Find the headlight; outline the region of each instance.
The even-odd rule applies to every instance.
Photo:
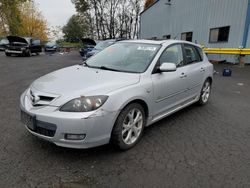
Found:
[[[108,96],[104,96],[102,95],[100,96],[94,96],[82,97],[74,99],[70,101],[61,107],[60,111],[67,112],[87,112],[95,110],[102,106],[106,101],[108,98]]]

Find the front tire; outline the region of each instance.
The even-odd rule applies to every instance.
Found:
[[[6,51],[5,55],[9,57],[11,56],[11,53],[7,53]]]
[[[207,79],[203,85],[200,96],[198,103],[199,105],[203,105],[207,104],[208,101],[210,97],[211,91],[211,82]]]
[[[27,57],[31,57],[32,55],[31,50],[28,50],[26,54]]]
[[[143,108],[140,104],[136,103],[132,103],[124,108],[119,115],[114,126],[111,137],[111,143],[112,143],[117,147],[122,150],[127,150],[135,146],[140,140],[142,136],[145,124],[146,123],[145,112]]]

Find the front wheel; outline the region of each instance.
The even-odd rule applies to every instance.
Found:
[[[5,55],[9,57],[10,55],[11,57],[11,53],[7,53],[6,51]]]
[[[32,55],[31,50],[28,50],[26,53],[27,58],[28,57],[31,57]]]
[[[144,127],[146,122],[145,119],[145,113],[143,108],[140,104],[134,103],[127,106],[122,110],[117,119],[112,132],[111,138],[111,142],[120,149],[123,150],[127,150],[131,148],[137,144],[141,138],[143,133]]]
[[[201,105],[205,105],[208,101],[210,97],[211,91],[211,82],[208,80],[207,79],[203,85],[200,96],[198,103]]]

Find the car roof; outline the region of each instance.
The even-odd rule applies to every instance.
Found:
[[[151,44],[156,44],[160,45],[164,44],[169,45],[175,43],[183,43],[195,45],[195,46],[200,47],[200,45],[196,44],[195,44],[191,42],[180,40],[169,39],[167,40],[156,40],[142,39],[139,39],[135,40],[124,40],[120,42],[124,42],[138,43]]]

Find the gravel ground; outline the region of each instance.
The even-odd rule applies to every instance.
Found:
[[[22,57],[6,57],[0,52],[0,129],[0,188],[19,187],[117,187],[169,187],[173,188],[202,187],[250,187],[250,75],[250,66],[243,68],[233,67],[233,77],[223,77],[219,74],[215,74],[212,97],[207,105],[203,107],[193,105],[147,128],[141,142],[134,148],[125,152],[119,152],[108,145],[86,150],[78,150],[62,148],[38,139],[29,134],[19,120],[19,96],[29,85],[35,79],[54,70],[79,63],[81,58],[76,52],[64,55],[59,54],[34,56],[30,58]],[[216,69],[219,73],[225,65],[216,65]]]

